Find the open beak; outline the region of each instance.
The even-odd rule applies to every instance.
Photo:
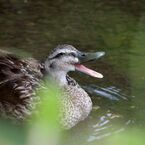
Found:
[[[75,69],[79,71],[89,75],[93,77],[99,78],[103,78],[103,75],[102,74],[88,68],[83,65],[82,64],[82,63],[95,60],[100,58],[101,57],[105,55],[105,52],[101,52],[91,53],[85,53],[79,52],[78,54],[78,58],[80,62],[81,63],[75,64]]]

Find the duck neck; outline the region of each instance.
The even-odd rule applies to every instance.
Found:
[[[49,78],[50,77],[60,86],[64,86],[68,84],[66,77],[67,73],[67,72],[62,71],[58,71],[57,69],[57,71],[53,70],[52,73],[50,70],[49,74]]]

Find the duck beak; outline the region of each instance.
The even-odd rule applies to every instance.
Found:
[[[100,58],[105,55],[105,52],[101,52],[91,53],[85,53],[79,52],[78,54],[78,58],[80,62],[79,64],[75,64],[75,66],[76,70],[77,70],[84,73],[89,75],[93,77],[99,78],[103,78],[103,75],[102,74],[88,68],[81,64],[82,63],[83,63],[95,60]]]

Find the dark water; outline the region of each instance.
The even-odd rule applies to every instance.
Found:
[[[59,44],[71,44],[80,50],[85,51],[105,51],[106,55],[96,62],[91,62],[86,65],[100,72],[104,75],[104,79],[95,79],[80,73],[70,73],[90,94],[92,98],[94,106],[92,113],[85,121],[81,123],[71,130],[67,132],[66,139],[71,144],[102,144],[103,141],[110,136],[127,130],[132,127],[142,128],[145,124],[145,119],[144,115],[145,111],[145,47],[145,12],[145,2],[140,0],[117,0],[92,0],[88,1],[78,0],[72,0],[68,1],[62,0],[55,0],[51,1],[45,0],[35,0],[35,2],[31,0],[14,0],[0,0],[0,48],[5,50],[6,49],[13,51],[18,50],[27,52],[37,58],[42,58],[46,56],[52,48]]]

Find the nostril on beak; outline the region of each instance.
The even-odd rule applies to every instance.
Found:
[[[83,53],[81,56],[84,57],[87,55]]]
[[[84,53],[80,52],[78,55],[78,57],[81,63],[82,62],[86,62],[99,59],[100,58],[105,55],[105,52],[101,51],[102,52],[88,53]]]

